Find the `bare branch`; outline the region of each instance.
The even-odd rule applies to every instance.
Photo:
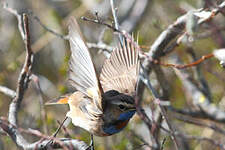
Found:
[[[29,16],[30,14],[34,19],[35,20],[41,25],[41,27],[45,29],[46,31],[51,33],[58,37],[62,38],[60,39],[68,40],[68,37],[64,35],[58,33],[44,25],[38,17],[31,12],[30,12]]]
[[[185,65],[177,64],[164,63],[157,60],[149,60],[151,61],[155,64],[157,64],[167,67],[171,67],[179,69],[183,69],[196,66],[208,59],[213,57],[215,55],[211,54],[207,54],[209,55],[205,55],[203,56],[199,59],[189,64],[183,64]]]
[[[168,109],[172,111],[183,115],[187,115],[191,117],[206,119],[207,119],[218,122],[219,123],[225,123],[224,113],[223,111],[212,104],[213,105],[206,106],[206,109],[210,109],[210,111],[208,112],[212,111],[211,113],[208,113],[203,110],[191,110],[190,108],[188,109],[178,109],[171,106],[168,106]],[[216,112],[213,112],[214,110]],[[213,108],[210,108],[211,107]]]
[[[1,92],[10,97],[13,98],[16,96],[16,92],[11,89],[7,88],[8,87],[2,86],[0,84],[0,92]]]
[[[154,42],[151,47],[147,55],[149,56],[147,57],[146,57],[143,63],[143,67],[148,75],[151,71],[152,65],[155,63],[151,63],[153,62],[148,60],[156,60],[165,55],[165,51],[164,50],[168,47],[170,47],[168,52],[169,52],[174,49],[174,47],[178,46],[180,42],[180,39],[171,45],[169,45],[178,35],[183,34],[183,35],[187,33],[185,32],[184,34],[184,31],[188,15],[188,13],[187,13],[182,16],[179,17],[173,24],[169,25],[169,27],[161,33],[158,37]],[[198,16],[202,16],[204,17],[199,17],[197,21],[199,25],[200,25],[210,20],[214,17],[225,8],[225,2],[223,2],[211,11],[202,11],[202,9],[196,10],[194,14]],[[138,85],[138,91],[140,99],[142,98],[142,96],[144,88],[144,84],[140,79],[140,83]],[[139,71],[142,72],[142,69]]]
[[[32,74],[30,78],[31,78],[31,79],[35,85],[35,89],[36,89],[39,101],[40,107],[40,117],[42,121],[44,133],[47,134],[48,134],[48,128],[46,123],[47,121],[47,117],[44,106],[44,102],[43,97],[42,98],[43,93],[41,89],[39,80],[38,76],[37,76],[33,74]]]
[[[124,29],[129,33],[131,33],[143,17],[149,5],[150,7],[153,6],[151,3],[153,1],[149,0],[137,0],[139,1],[135,1],[135,4],[134,2],[133,7],[131,11],[127,16],[123,17],[124,18],[125,18],[120,24],[123,29]]]
[[[166,112],[166,109],[160,104],[161,100],[160,101],[159,96],[156,90],[154,89],[149,80],[148,77],[147,73],[143,72],[140,74],[140,78],[142,81],[148,88],[151,92],[155,100],[158,101],[159,107],[161,111],[161,112],[165,119],[168,126],[171,131],[172,134],[171,137],[177,150],[178,150],[178,142],[176,137],[174,133],[175,132],[172,125],[171,126],[171,122],[170,122]]]
[[[181,70],[175,69],[175,72],[180,79],[183,85],[183,86],[192,99],[192,102],[194,106],[195,106],[197,110],[196,111],[203,114],[203,116],[207,116],[207,118],[211,118],[220,122],[224,122],[225,120],[225,111],[217,106],[216,106],[213,104],[211,102],[205,95],[197,86],[198,85],[194,84],[193,80],[190,75],[186,70]],[[179,56],[174,55],[173,60],[176,64],[182,64],[181,60],[177,57]]]
[[[176,119],[180,120],[187,123],[193,124],[195,125],[209,128],[217,132],[225,135],[225,130],[224,130],[215,124],[211,123],[203,122],[200,120],[199,120],[192,118],[183,116],[179,116],[175,115]]]
[[[17,127],[11,124],[6,120],[2,118],[0,120],[0,126],[12,139],[16,144],[24,149],[29,150],[38,149],[36,150],[40,150],[45,149],[48,143],[51,139],[55,141],[53,144],[47,146],[49,147],[46,148],[53,148],[55,149],[60,148],[67,149],[71,149],[71,145],[73,150],[73,148],[75,148],[79,150],[87,150],[88,146],[82,141],[72,139],[64,138],[57,138],[46,136],[38,131],[36,130],[29,129],[27,130],[21,128],[17,128]],[[31,144],[27,143],[20,139],[24,137],[22,137],[21,132],[39,137],[42,139],[38,141]]]
[[[18,78],[18,83],[16,91],[16,95],[14,99],[12,101],[9,107],[9,113],[8,118],[9,122],[6,122],[1,119],[0,122],[0,126],[11,138],[16,144],[19,147],[25,149],[42,149],[47,146],[48,142],[49,144],[49,139],[41,139],[38,141],[33,143],[29,143],[22,135],[18,129],[18,124],[17,117],[21,102],[22,102],[24,95],[29,83],[33,61],[33,53],[31,49],[30,38],[29,25],[28,18],[26,14],[23,14],[23,18],[19,17],[15,10],[12,9],[7,7],[7,10],[17,16],[17,19],[23,19],[23,21],[19,20],[18,22],[23,22],[23,26],[18,29],[24,29],[24,33],[20,30],[22,38],[23,38],[25,46],[26,52],[26,59],[20,74]],[[66,147],[71,147],[71,145],[79,149],[87,149],[87,145],[83,142],[77,141],[78,140],[65,139],[55,140],[57,141],[50,146],[53,148],[59,148],[61,147],[65,149],[69,149]]]
[[[9,5],[5,2],[3,4],[3,8],[9,12],[10,13],[16,16],[18,23],[18,28],[20,32],[22,39],[26,38],[25,37],[25,32],[23,26],[23,21],[22,16],[23,18],[22,14],[20,14],[16,11],[18,10],[13,9],[7,6]]]
[[[225,150],[225,145],[220,142],[217,141],[213,139],[204,137],[196,136],[189,135],[185,134],[178,134],[178,136],[181,136],[187,139],[189,139],[196,140],[200,142],[204,142],[205,141],[210,143],[221,148],[223,150]]]
[[[30,41],[29,28],[27,15],[23,14],[24,30],[25,30],[24,33],[25,33],[24,40],[26,52],[26,57],[24,65],[18,79],[18,84],[16,92],[16,96],[12,101],[9,108],[9,114],[8,118],[10,123],[16,126],[17,126],[17,113],[19,109],[21,103],[26,89],[27,89],[29,81],[29,77],[31,72],[30,72],[32,67],[33,59],[33,53],[30,46]],[[21,34],[22,36],[22,33]]]
[[[82,20],[90,22],[101,25],[103,25],[111,29],[115,32],[122,33],[122,31],[118,29],[117,29],[112,25],[105,22],[101,20],[99,20],[101,19],[97,17],[97,19],[92,19],[82,16],[84,17],[81,17]]]
[[[89,48],[93,48],[102,49],[102,50],[108,52],[106,53],[111,53],[113,51],[114,47],[112,47],[103,43],[96,43],[98,44],[94,43],[89,43],[88,41],[87,45]]]
[[[115,7],[114,0],[110,0],[111,8],[112,10],[112,14],[114,19],[115,27],[116,30],[119,30],[119,25],[117,15],[117,9]],[[120,32],[119,35],[119,40],[122,46],[123,40],[123,38]]]

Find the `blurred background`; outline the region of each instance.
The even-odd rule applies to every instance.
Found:
[[[34,18],[29,17],[32,49],[35,54],[32,73],[36,75],[39,79],[42,95],[36,83],[31,81],[24,97],[19,114],[19,127],[36,129],[50,136],[58,127],[58,122],[63,120],[68,110],[68,106],[45,106],[42,108],[41,99],[44,98],[44,103],[61,95],[72,91],[67,84],[67,76],[68,62],[70,54],[69,46],[67,41],[46,31]],[[30,0],[7,0],[8,6],[18,11],[18,13],[27,12],[31,12],[38,17],[45,26],[63,35],[67,35],[67,24],[69,17],[74,16],[78,21],[85,38],[88,43],[97,43],[101,42],[113,47],[117,45],[118,41],[117,34],[115,34],[109,29],[101,25],[97,25],[80,19],[83,16],[91,18],[95,18],[95,12],[97,11],[100,18],[107,23],[111,23],[113,19],[109,0],[38,0],[34,1]],[[148,52],[149,48],[159,35],[164,30],[180,16],[191,10],[206,7],[213,7],[222,2],[221,0],[121,0],[117,0],[115,5],[118,6],[118,16],[120,27],[130,33],[134,33],[135,37],[138,35],[138,40],[144,51]],[[18,25],[16,17],[1,7],[0,14],[0,85],[16,90],[18,76],[24,63],[25,55],[24,43],[18,29]],[[182,43],[170,54],[162,58],[162,61],[167,62],[167,58],[174,53],[181,57],[185,64],[191,62],[190,56],[187,53],[187,47],[194,49],[197,58],[210,53],[215,49],[221,48],[225,47],[225,20],[224,16],[219,14],[211,21],[203,26],[198,28],[194,34],[200,36],[191,43]],[[137,115],[134,116],[124,131],[112,136],[103,138],[95,137],[96,150],[150,149],[148,146],[143,145],[142,138],[146,141],[150,140],[149,134],[147,128]],[[225,71],[220,66],[217,59],[213,58],[203,62],[201,70],[211,90],[213,102],[224,106],[225,96],[224,92],[225,88]],[[185,108],[190,101],[183,88],[181,82],[171,67],[162,67],[170,86],[169,92],[172,105],[178,108]],[[220,134],[216,134],[211,130],[199,127],[174,120],[177,128],[192,135],[208,136],[225,142],[224,136]],[[66,133],[63,129],[57,137],[69,136],[73,138],[82,140],[89,143],[90,138],[89,133],[69,123]],[[99,73],[105,57],[104,53],[100,50],[92,47],[90,51],[93,57],[94,63]],[[11,98],[0,92],[0,116],[7,117]],[[190,149],[204,150],[216,149],[215,145],[205,142],[201,142],[190,140],[188,143]],[[152,115],[152,97],[149,91],[145,89],[143,99],[143,106],[148,114]],[[0,135],[0,149],[16,149],[16,146],[8,136]],[[172,150],[174,147],[170,138],[166,138],[164,149]],[[153,85],[157,88],[156,76],[153,72],[150,77]],[[28,137],[30,142],[38,140],[37,138],[24,135]],[[160,135],[162,139],[169,136],[162,132]]]

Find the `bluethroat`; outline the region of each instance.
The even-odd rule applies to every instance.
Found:
[[[97,136],[108,136],[119,132],[126,126],[130,119],[135,113],[134,99],[139,71],[139,53],[132,42],[133,38],[130,40],[125,37],[123,43],[118,46],[111,54],[110,58],[106,59],[103,65],[101,73],[99,77],[97,77],[95,68],[86,44],[81,33],[79,26],[75,19],[71,18],[68,29],[69,29],[69,40],[71,51],[71,56],[69,62],[69,82],[77,91],[70,95],[64,96],[57,100],[56,104],[64,104],[68,103],[70,109],[66,116],[72,119],[72,123],[76,126],[78,126]]]

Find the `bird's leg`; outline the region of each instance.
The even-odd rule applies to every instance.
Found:
[[[94,144],[93,135],[91,133],[91,140],[90,144],[91,150],[94,150]]]
[[[65,117],[65,118],[58,128],[57,129],[53,135],[54,139],[55,138],[62,127],[65,122],[68,118],[69,117]]]
[[[63,125],[68,118],[69,117],[65,117],[65,118],[61,124],[60,125],[55,132],[51,137],[54,138],[56,137]],[[53,143],[53,139],[51,139],[46,145],[46,146]]]

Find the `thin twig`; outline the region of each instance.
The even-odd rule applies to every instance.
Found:
[[[68,40],[68,37],[65,35],[58,33],[55,31],[49,28],[45,25],[43,24],[41,20],[40,20],[38,16],[34,15],[33,12],[30,11],[29,15],[33,17],[34,19],[35,20],[40,24],[42,28],[43,28],[48,32],[49,32],[58,37],[64,40]]]
[[[31,10],[29,13],[30,17],[31,15],[33,19],[36,20],[41,27],[48,32],[64,40],[68,40],[68,39],[67,35],[64,35],[57,32],[51,29],[44,24],[42,22],[39,17],[35,15]],[[105,44],[106,43],[100,42],[102,43],[93,43],[87,42],[88,49],[89,48],[95,48],[100,49],[107,52],[107,53],[111,53],[114,48],[110,46]],[[111,26],[110,28],[113,28],[113,30],[115,29]]]
[[[223,150],[225,150],[225,145],[213,139],[205,137],[195,136],[184,134],[179,134],[181,133],[177,134],[177,136],[181,136],[186,139],[190,139],[199,141],[200,142],[204,142],[205,141],[210,143],[216,146],[217,146]]]
[[[111,7],[112,11],[112,14],[114,19],[115,29],[119,30],[119,25],[117,15],[117,8],[115,8],[114,0],[110,0]],[[120,32],[119,35],[119,39],[121,46],[123,43],[123,38]]]
[[[142,146],[145,145],[151,148],[153,147],[148,143],[146,142],[144,138],[143,138],[137,134],[136,135],[135,131],[131,130],[131,133],[133,137],[135,137],[143,143]]]
[[[35,89],[36,89],[39,100],[40,108],[40,115],[42,122],[43,126],[43,130],[45,134],[48,134],[48,130],[49,131],[46,123],[47,121],[47,117],[44,106],[44,102],[43,97],[42,98],[43,93],[41,89],[39,80],[38,76],[37,76],[33,74],[31,75],[31,79],[35,85]]]
[[[7,11],[15,16],[16,16],[18,23],[18,28],[20,32],[22,39],[26,38],[25,37],[25,32],[23,26],[23,21],[22,16],[23,18],[22,14],[20,14],[16,11],[18,10],[13,9],[9,7],[8,8],[8,3],[4,2],[3,4],[3,8]]]
[[[169,128],[172,132],[172,136],[171,137],[174,143],[176,149],[178,150],[178,142],[174,133],[175,133],[175,132],[172,126],[166,113],[166,112],[165,108],[160,104],[161,99],[160,101],[159,96],[157,92],[153,87],[150,82],[146,73],[144,72],[143,71],[141,75],[140,73],[140,78],[146,85],[152,93],[152,94],[154,98],[155,99],[159,101],[159,103],[158,103],[162,114],[166,121]],[[142,64],[141,66],[143,67]]]
[[[147,125],[148,129],[151,139],[152,145],[151,147],[155,148],[153,149],[158,149],[159,145],[158,139],[154,137],[154,136],[151,129],[152,129],[153,124],[153,120],[150,119],[145,112],[141,107],[141,101],[136,94],[135,101],[136,109],[137,113],[142,120],[143,120],[146,125]]]
[[[103,25],[111,29],[115,32],[122,33],[120,30],[115,28],[114,26],[103,21],[98,18],[99,19],[92,19],[82,16],[81,19],[85,21],[91,22],[96,24]]]
[[[167,139],[165,138],[163,138],[163,141],[162,141],[160,150],[163,150],[164,148],[165,143]]]
[[[199,59],[189,64],[180,65],[182,64],[176,64],[164,63],[155,59],[155,60],[150,59],[147,55],[146,57],[148,57],[154,64],[158,64],[161,65],[165,67],[171,67],[179,69],[185,69],[191,67],[197,66],[198,65],[204,61],[208,59],[213,57],[215,55],[211,54],[207,54],[209,55],[204,55]]]
[[[65,117],[63,121],[60,125],[56,131],[53,135],[53,137],[56,137],[58,133],[63,126],[65,122],[68,118],[69,117]]]
[[[173,112],[180,113],[178,114],[186,115],[192,117],[204,119],[208,119],[212,121],[215,121],[219,123],[225,123],[225,121],[224,112],[221,110],[220,109],[216,108],[217,107],[213,105],[210,107],[214,107],[215,108],[211,108],[213,110],[214,110],[218,109],[216,112],[211,112],[210,114],[206,112],[205,112],[202,110],[191,110],[190,108],[188,109],[178,109],[171,106],[168,107],[169,110]],[[207,105],[206,108],[208,109],[211,109],[209,108],[207,108]],[[219,114],[219,115],[216,114],[220,113]]]
[[[152,5],[150,4],[154,1],[150,0],[135,0],[131,10],[127,15],[121,17],[122,19],[120,20],[124,19],[125,20],[120,22],[120,26],[124,28],[129,33],[133,32],[134,28],[139,24],[141,19],[142,19],[146,12],[147,11],[148,11],[151,6],[152,9],[154,5]]]
[[[112,47],[101,42],[96,44],[97,43],[90,43],[88,42],[87,44],[88,48],[95,48],[100,49],[108,53],[111,53],[113,51],[114,47]]]
[[[221,148],[221,149],[225,150],[225,145],[213,139],[205,137],[197,136],[190,135],[181,133],[179,132],[175,132],[174,135],[179,136],[177,137],[181,137],[187,139],[196,140],[200,142],[204,142],[205,141],[210,143]],[[174,133],[169,132],[171,131],[163,130],[165,131],[170,135],[171,135]]]
[[[215,131],[224,135],[225,135],[225,130],[224,130],[216,125],[217,124],[212,123],[208,124],[210,123],[203,122],[200,120],[189,118],[191,117],[179,116],[175,115],[175,118],[184,122],[200,126],[209,128]]]
[[[202,74],[202,70],[201,65],[197,65],[194,69],[194,72],[195,70],[197,76],[197,80],[198,80],[200,84],[199,86],[204,94],[206,95],[210,102],[211,102],[212,98],[211,91],[207,81],[205,78],[203,72]],[[193,61],[194,60],[196,63],[197,57],[193,48],[192,47],[188,47],[186,51],[187,51],[187,53],[191,55]]]

